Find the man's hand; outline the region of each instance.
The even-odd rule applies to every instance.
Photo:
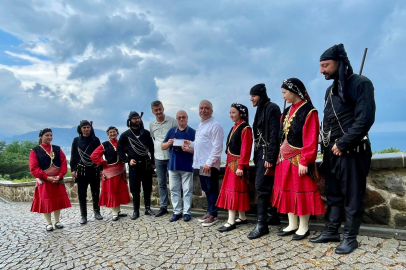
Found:
[[[273,166],[270,162],[266,161],[265,160],[265,165],[264,163],[265,168],[272,168]]]
[[[73,179],[76,179],[77,177],[77,173],[78,172],[75,171],[71,172],[71,175]]]
[[[206,174],[210,174],[211,171],[211,167],[210,167],[206,165],[204,165],[202,169],[203,173]]]
[[[129,165],[132,166],[136,165],[136,161],[133,159],[131,159]]]
[[[191,143],[192,142],[188,140],[184,140],[184,145],[185,147],[189,147]]]
[[[301,177],[305,175],[305,173],[306,175],[308,171],[308,167],[306,166],[302,166],[304,165],[299,164],[298,173],[299,173],[299,177]]]
[[[243,175],[243,170],[237,169],[236,171],[236,175],[240,177],[244,176]]]
[[[170,139],[166,142],[170,145],[174,145],[173,144],[176,138],[172,139]]]
[[[342,153],[338,148],[336,144],[335,143],[332,149],[333,154],[339,156],[343,155],[342,154]]]
[[[194,153],[194,149],[189,147],[189,146],[182,145],[182,147],[181,147],[184,152],[188,152],[193,154]]]
[[[154,171],[156,169],[156,165],[154,164],[151,165],[151,166]]]

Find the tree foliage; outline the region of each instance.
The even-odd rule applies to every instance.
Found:
[[[5,144],[4,142],[0,142],[0,175],[10,175],[10,179],[19,179],[31,176],[29,169],[29,162],[28,164],[29,157],[29,153],[31,149],[38,145],[38,142],[28,141],[14,141],[9,144]]]

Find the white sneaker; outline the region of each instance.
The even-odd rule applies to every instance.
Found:
[[[198,219],[198,222],[202,223],[205,222],[206,219],[210,217],[209,213],[207,212],[204,216]]]

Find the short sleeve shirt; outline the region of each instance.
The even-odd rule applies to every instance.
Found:
[[[169,150],[169,159],[168,170],[176,171],[193,172],[193,154],[182,150],[178,152],[173,151],[173,146],[170,146],[168,150]],[[176,138],[177,139],[184,139],[194,141],[196,132],[193,128],[188,127],[182,131],[177,128],[179,127],[172,127],[168,132],[163,142],[167,142],[170,139]],[[176,132],[176,137],[174,136]]]
[[[154,139],[154,153],[155,159],[162,160],[168,160],[169,158],[169,151],[167,150],[163,150],[161,149],[161,145],[164,140],[166,135],[171,128],[177,126],[177,124],[176,120],[172,117],[165,115],[164,121],[160,124],[155,118],[150,124],[150,131],[151,135]]]

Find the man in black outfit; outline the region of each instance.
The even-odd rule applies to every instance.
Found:
[[[133,206],[134,212],[130,219],[134,220],[139,217],[141,182],[142,184],[144,195],[145,215],[156,215],[150,208],[151,203],[152,181],[152,173],[155,168],[154,161],[154,145],[149,131],[144,128],[142,120],[143,112],[140,116],[136,111],[131,111],[128,117],[127,126],[130,127],[127,131],[123,132],[119,139],[117,147],[117,152],[121,161],[129,164],[129,175],[130,191],[133,197]]]
[[[71,149],[71,155],[70,164],[72,175],[78,187],[78,191],[81,216],[80,224],[87,224],[87,189],[90,183],[93,205],[94,215],[97,220],[103,219],[100,213],[99,201],[100,187],[100,167],[95,164],[91,159],[90,156],[95,149],[100,145],[100,140],[96,137],[92,126],[92,122],[85,120],[81,120],[77,130],[79,136],[74,138]]]
[[[323,172],[325,176],[325,184],[328,209],[325,217],[326,221],[325,230],[317,237],[310,239],[314,243],[340,242],[340,235],[338,231],[341,225],[341,215],[345,212],[346,219],[341,244],[334,250],[338,254],[348,254],[358,247],[357,237],[365,209],[363,201],[366,188],[366,180],[369,170],[372,156],[368,133],[375,120],[375,113],[374,88],[372,82],[365,76],[354,74],[345,50],[343,44],[333,45],[320,56],[320,72],[324,75],[326,80],[334,80],[332,85],[326,89],[324,115],[321,127],[324,154],[323,159]]]
[[[281,224],[275,207],[270,207],[270,202],[274,181],[274,170],[279,152],[279,138],[280,120],[281,114],[279,106],[272,102],[267,95],[265,84],[257,84],[251,88],[250,93],[252,103],[254,107],[258,107],[255,116],[253,125],[254,141],[254,161],[256,168],[255,186],[257,191],[257,224],[254,230],[248,236],[249,239],[255,239],[269,233],[268,225],[276,225]],[[267,215],[267,210],[269,213],[269,218]]]

